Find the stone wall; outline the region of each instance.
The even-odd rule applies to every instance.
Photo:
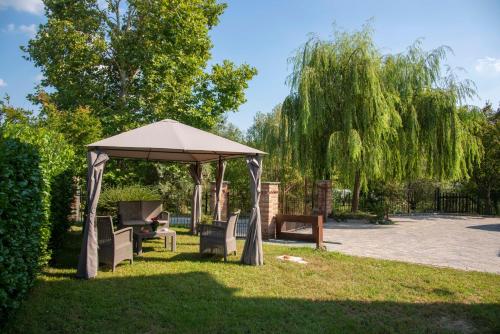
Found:
[[[325,222],[328,215],[332,213],[332,184],[331,180],[321,180],[316,182],[317,189],[316,194],[314,211],[324,216]]]
[[[228,206],[229,190],[229,182],[225,181],[223,181],[222,188],[222,192],[220,200],[221,214],[221,220],[226,220],[227,218],[228,209],[227,204]],[[211,184],[210,201],[210,205],[211,211],[213,214],[216,201],[216,182],[212,180]]]
[[[261,214],[261,224],[262,236],[264,240],[275,238],[275,217],[278,213],[279,203],[279,182],[261,182],[261,194],[259,203]]]

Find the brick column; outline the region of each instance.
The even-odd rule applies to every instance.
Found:
[[[316,182],[316,190],[317,188],[315,199],[315,211],[324,216],[325,222],[328,216],[332,211],[332,184],[331,180],[320,180]]]
[[[275,238],[275,217],[278,213],[279,197],[279,182],[261,182],[261,191],[259,204],[261,213],[261,223],[262,237],[266,240],[271,238]]]
[[[221,220],[226,220],[227,218],[228,207],[229,187],[229,182],[227,181],[223,181],[222,186],[222,192],[220,200],[221,214]],[[212,215],[213,215],[216,201],[216,182],[212,180],[211,184],[210,201],[210,206]]]

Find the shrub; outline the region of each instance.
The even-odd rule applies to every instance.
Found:
[[[40,252],[43,248],[42,239],[44,188],[41,171],[39,167],[40,159],[36,149],[31,145],[23,143],[15,139],[4,139],[0,137],[0,323],[5,321],[9,311],[17,307],[21,298],[25,295],[32,283],[39,269],[40,261]]]
[[[48,246],[50,238],[52,225],[51,216],[60,216],[57,212],[51,213],[52,200],[51,195],[51,190],[52,184],[56,177],[65,171],[70,165],[74,156],[74,152],[66,142],[61,134],[44,128],[36,127],[25,124],[7,124],[3,129],[3,136],[6,138],[14,138],[23,143],[31,145],[37,150],[39,157],[39,166],[42,178],[42,189],[43,193],[42,200],[42,223],[41,230],[40,255],[39,260],[41,266],[45,265],[51,257],[51,252]]]
[[[136,185],[110,187],[104,188],[99,199],[98,210],[99,214],[108,215],[115,217],[117,216],[117,202],[122,201],[149,200],[160,200],[161,196],[157,188],[150,186]]]
[[[0,321],[4,321],[9,311],[18,306],[19,302],[31,285],[41,267],[48,263],[52,251],[48,248],[52,227],[57,225],[51,220],[62,215],[54,201],[51,195],[51,188],[57,177],[67,169],[73,157],[73,152],[61,135],[49,130],[25,124],[7,124],[1,127],[0,139],[1,143],[0,154]]]
[[[73,198],[74,190],[73,170],[67,170],[60,174],[53,179],[51,183],[51,196],[50,211],[51,233],[49,244],[49,249],[54,252],[61,248],[64,236],[71,225],[69,218],[71,211],[71,205]],[[55,259],[53,255],[52,260]]]

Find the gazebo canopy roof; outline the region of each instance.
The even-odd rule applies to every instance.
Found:
[[[267,153],[250,147],[170,119],[167,119],[141,127],[99,141],[86,146],[91,150],[99,150],[106,153],[109,157],[128,158],[162,161],[197,162],[205,162],[214,161],[220,158],[227,159],[252,155],[262,155]]]

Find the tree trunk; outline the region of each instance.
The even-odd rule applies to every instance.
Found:
[[[493,209],[491,198],[491,183],[489,183],[487,187],[486,196],[486,212],[487,214],[491,214],[493,213],[492,207]]]
[[[351,208],[351,212],[357,212],[359,207],[360,187],[361,186],[360,181],[360,172],[356,170],[355,176],[353,192],[352,199]]]

